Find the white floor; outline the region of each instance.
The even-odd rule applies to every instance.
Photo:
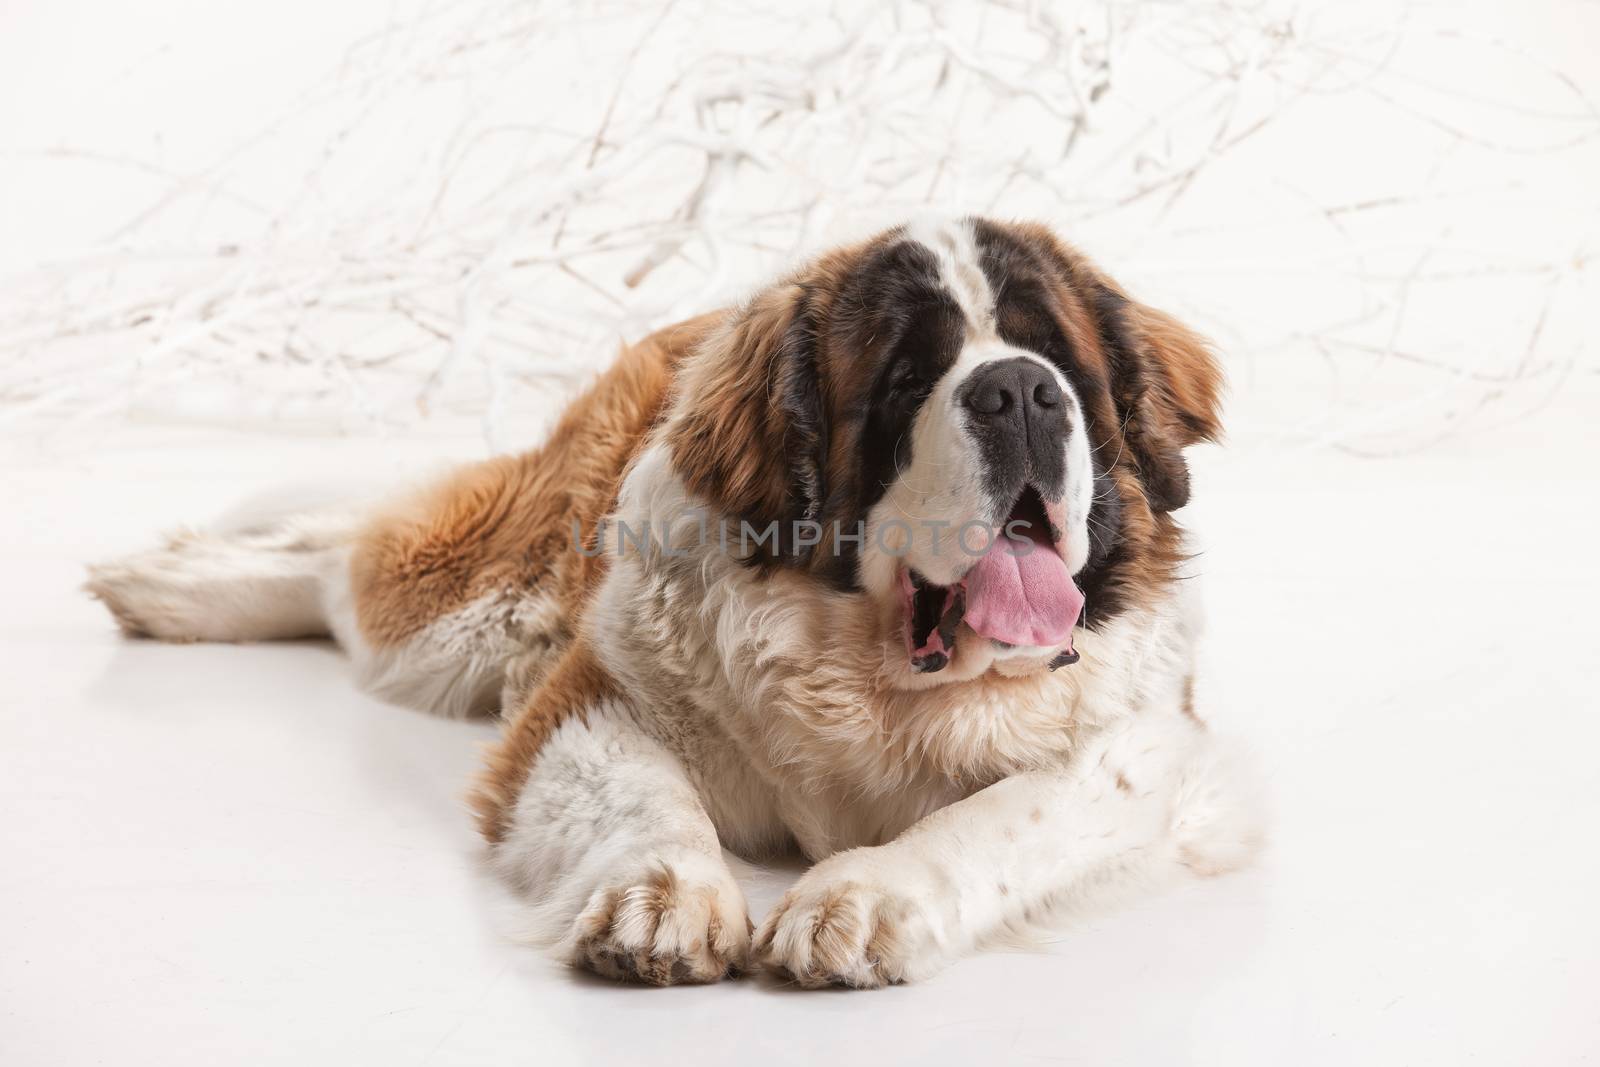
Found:
[[[0,591],[0,1064],[723,1063],[1560,1063],[1593,1060],[1600,1049],[1600,927],[1595,854],[1600,808],[1596,450],[1588,400],[1550,409],[1515,427],[1389,462],[1243,447],[1203,459],[1195,511],[1212,547],[1202,561],[1213,615],[1213,718],[1254,739],[1275,781],[1276,844],[1259,870],[1176,893],[1070,931],[1046,950],[975,957],[926,984],[866,994],[793,992],[764,979],[664,991],[613,987],[561,970],[502,940],[461,794],[493,726],[445,722],[378,704],[347,685],[337,651],[320,644],[173,647],[120,641],[99,608],[77,593],[81,564],[275,483],[374,472],[397,476],[476,449],[470,436],[373,443],[152,428],[98,429],[8,445],[0,467]],[[793,873],[743,869],[762,909]]]

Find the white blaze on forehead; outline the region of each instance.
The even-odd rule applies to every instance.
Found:
[[[906,238],[925,247],[935,257],[941,283],[956,301],[966,320],[968,337],[971,341],[995,336],[994,297],[982,268],[975,234],[969,221],[944,218],[925,218],[908,224],[904,231]]]

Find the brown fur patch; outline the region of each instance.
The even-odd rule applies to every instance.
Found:
[[[787,422],[774,387],[788,334],[793,325],[800,300],[799,286],[783,285],[767,290],[733,316],[708,341],[712,354],[685,371],[684,393],[695,400],[672,429],[667,441],[677,470],[693,490],[733,516],[762,524],[787,517],[790,502],[790,469],[784,461]]]
[[[571,647],[549,675],[511,719],[500,740],[489,751],[487,764],[470,799],[483,834],[491,843],[501,841],[511,824],[513,809],[535,759],[550,734],[571,715],[581,717],[597,702],[614,694],[613,681],[582,642]]]
[[[676,365],[722,316],[718,312],[663,330],[625,351],[587,392],[571,403],[543,448],[515,456],[498,457],[459,471],[374,521],[358,539],[350,571],[362,636],[378,647],[402,642],[433,622],[493,590],[538,590],[555,596],[569,620],[604,569],[604,553],[590,558],[572,550],[573,522],[590,537],[614,503],[621,478],[645,436],[662,413]]]
[[[1185,678],[1181,700],[1181,710],[1183,714],[1197,725],[1203,729],[1206,724],[1197,713],[1195,701],[1195,676],[1191,674]]]
[[[693,491],[731,516],[760,528],[775,521],[781,524],[777,555],[787,551],[788,524],[796,519],[822,519],[824,507],[853,476],[844,468],[857,464],[853,439],[830,413],[856,405],[869,390],[875,365],[859,350],[837,351],[826,340],[834,306],[852,273],[869,253],[889,243],[894,230],[866,242],[830,251],[732,313],[705,341],[705,355],[684,368],[681,393],[694,399],[672,428],[667,441],[676,469]]]

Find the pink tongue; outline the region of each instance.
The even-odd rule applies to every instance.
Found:
[[[1001,535],[965,578],[966,602],[964,620],[978,634],[1011,644],[1052,647],[1068,642],[1085,600],[1074,583],[1064,561],[1051,547]]]

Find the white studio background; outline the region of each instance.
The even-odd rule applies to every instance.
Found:
[[[740,296],[797,254],[929,208],[1048,219],[1138,293],[1197,324],[1219,343],[1235,386],[1234,437],[1391,455],[1535,411],[1561,389],[1592,387],[1600,141],[1600,79],[1588,51],[1600,30],[1600,6],[1576,2],[945,3],[481,2],[25,4],[0,7],[0,417],[8,425],[81,427],[110,415],[385,433],[445,412],[479,419],[490,448],[533,440],[554,400],[648,328]]]
[[[1600,821],[1594,568],[1600,176],[1600,3],[1359,0],[792,3],[763,0],[280,0],[264,3],[0,1],[0,680],[0,1063],[862,1063],[1572,1063],[1600,1049],[1600,859],[1589,844]],[[360,692],[326,642],[178,646],[120,639],[102,607],[79,593],[84,567],[283,486],[409,482],[443,463],[536,443],[563,399],[650,328],[740,298],[803,253],[928,209],[1049,220],[1130,289],[1212,336],[1231,378],[1226,447],[1191,452],[1209,632],[1200,703],[1263,756],[1276,831],[1260,867],[1080,924],[1037,951],[978,955],[927,983],[859,997],[792,995],[759,980],[645,993],[575,977],[505,937],[462,795],[497,727],[406,712]],[[739,865],[757,920],[797,871]]]

